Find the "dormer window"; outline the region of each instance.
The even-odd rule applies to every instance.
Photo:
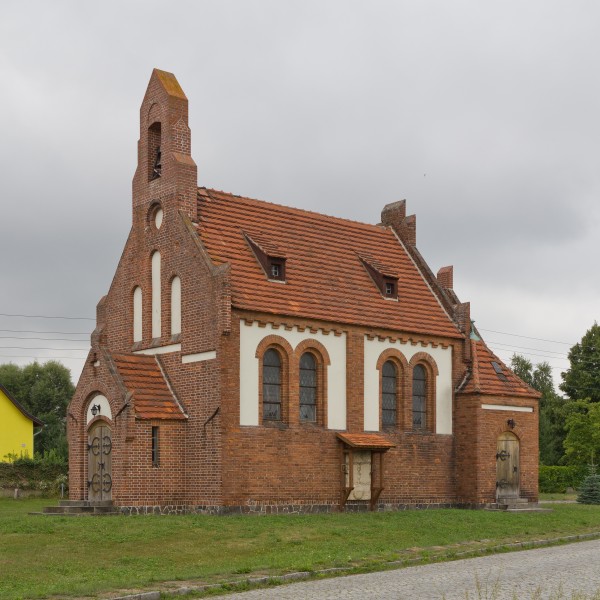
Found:
[[[286,258],[282,250],[269,240],[265,239],[261,236],[253,233],[251,238],[249,234],[242,232],[246,241],[252,250],[259,264],[262,268],[268,280],[273,281],[286,282]]]
[[[377,287],[384,298],[398,300],[398,277],[395,275],[394,270],[381,263],[375,259],[359,255],[359,258],[365,269]]]
[[[280,280],[285,280],[284,273],[284,266],[282,261],[270,258],[269,261],[270,265],[269,272],[269,279]]]
[[[397,298],[396,284],[393,280],[389,279],[384,280],[385,286],[385,296],[389,298]]]

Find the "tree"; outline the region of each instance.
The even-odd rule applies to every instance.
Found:
[[[41,453],[55,450],[58,455],[66,460],[67,456],[66,423],[66,409],[75,389],[71,381],[70,372],[65,366],[56,361],[49,361],[42,365],[37,362],[22,367],[12,364],[0,365],[0,382],[19,403],[29,412],[44,422],[45,425],[40,434],[35,437],[35,451]]]
[[[511,360],[511,368],[516,375],[542,394],[539,407],[539,434],[540,462],[545,465],[558,465],[564,454],[563,442],[566,436],[565,422],[568,411],[567,402],[556,393],[552,376],[552,369],[548,362],[542,362],[534,366],[531,361],[520,355],[514,354]]]
[[[574,400],[580,400],[588,398],[593,402],[600,402],[600,326],[596,323],[585,333],[580,342],[574,345],[570,350],[568,356],[570,363],[569,369],[561,374],[563,379],[560,389],[570,398]]]
[[[600,403],[591,402],[590,399],[571,401],[566,422],[567,433],[564,443],[566,462],[573,464],[588,464],[600,455]]]

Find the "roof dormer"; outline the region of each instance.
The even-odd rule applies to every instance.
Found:
[[[373,258],[362,255],[357,256],[379,290],[382,296],[387,299],[398,300],[398,276],[395,271]]]
[[[257,234],[252,234],[252,238],[247,232],[242,231],[243,236],[253,252],[259,264],[262,268],[269,281],[286,282],[286,258],[285,254],[277,245]]]

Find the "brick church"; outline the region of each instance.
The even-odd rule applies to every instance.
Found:
[[[68,412],[70,497],[74,500],[111,501],[125,512],[300,512],[438,506],[477,506],[514,500],[538,500],[538,393],[521,381],[492,353],[471,323],[469,304],[460,302],[453,289],[453,267],[443,267],[435,276],[416,248],[416,216],[407,214],[404,200],[383,206],[380,224],[366,224],[198,187],[196,165],[192,157],[187,98],[174,75],[154,69],[141,108],[137,167],[133,181],[132,227],[108,293],[100,300],[89,354]]]

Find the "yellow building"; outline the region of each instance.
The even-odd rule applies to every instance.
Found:
[[[42,427],[43,423],[38,419],[27,412],[9,393],[1,384],[0,386],[0,462],[9,460],[8,456],[23,456],[27,455],[33,458],[34,450],[33,445],[34,427]]]

